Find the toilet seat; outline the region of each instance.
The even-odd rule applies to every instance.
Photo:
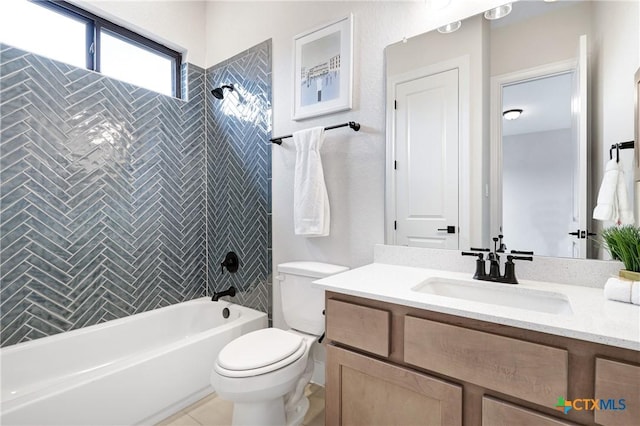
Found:
[[[299,335],[275,328],[268,328],[255,331],[244,335],[227,344],[220,352],[214,367],[215,371],[223,376],[240,378],[255,376],[268,373],[289,365],[301,357],[306,352],[306,345],[303,338]]]

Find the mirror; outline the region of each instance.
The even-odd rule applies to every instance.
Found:
[[[514,1],[510,15],[490,22],[482,14],[465,19],[457,31],[450,33],[432,31],[386,47],[387,119],[387,158],[385,216],[385,238],[387,244],[461,249],[494,246],[491,237],[503,233],[507,249],[530,250],[546,256],[604,258],[601,247],[589,233],[598,234],[613,223],[591,220],[611,144],[634,139],[634,75],[640,64],[640,8],[638,1]],[[631,207],[633,203],[633,149],[619,151]],[[451,120],[458,122],[455,151],[448,151],[452,130],[446,119],[453,91],[458,102]],[[520,119],[507,122],[502,114],[508,109],[523,109]],[[450,85],[433,79],[453,69],[457,70]],[[451,170],[450,156],[458,158],[457,170]],[[417,108],[418,100],[428,98],[430,103]],[[456,198],[457,205],[451,210],[449,199]],[[437,181],[439,187],[421,190]],[[424,194],[429,194],[430,203],[424,203]],[[425,143],[425,132],[432,140]]]

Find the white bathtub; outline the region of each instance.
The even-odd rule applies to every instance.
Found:
[[[267,315],[261,312],[224,302],[211,302],[207,297],[190,301],[80,329],[10,346],[0,349],[1,386],[0,425],[111,425],[153,424],[185,407],[213,391],[209,383],[209,376],[217,354],[226,343],[241,335],[267,326]],[[222,312],[226,306],[232,315],[224,320]]]

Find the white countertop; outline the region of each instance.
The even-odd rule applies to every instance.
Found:
[[[471,280],[471,274],[378,263],[375,263],[315,281],[314,286],[329,291],[351,295],[485,321],[634,350],[640,350],[640,306],[605,299],[602,289],[527,280],[519,280],[519,285],[512,285]],[[433,277],[460,280],[476,283],[480,286],[500,288],[509,287],[504,290],[523,293],[540,291],[560,293],[568,298],[573,313],[565,314],[547,313],[499,305],[417,292],[410,289]]]

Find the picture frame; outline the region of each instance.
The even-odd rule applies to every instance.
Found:
[[[292,116],[294,121],[351,109],[352,105],[353,51],[353,13],[341,19],[300,34],[294,37],[294,98]]]

